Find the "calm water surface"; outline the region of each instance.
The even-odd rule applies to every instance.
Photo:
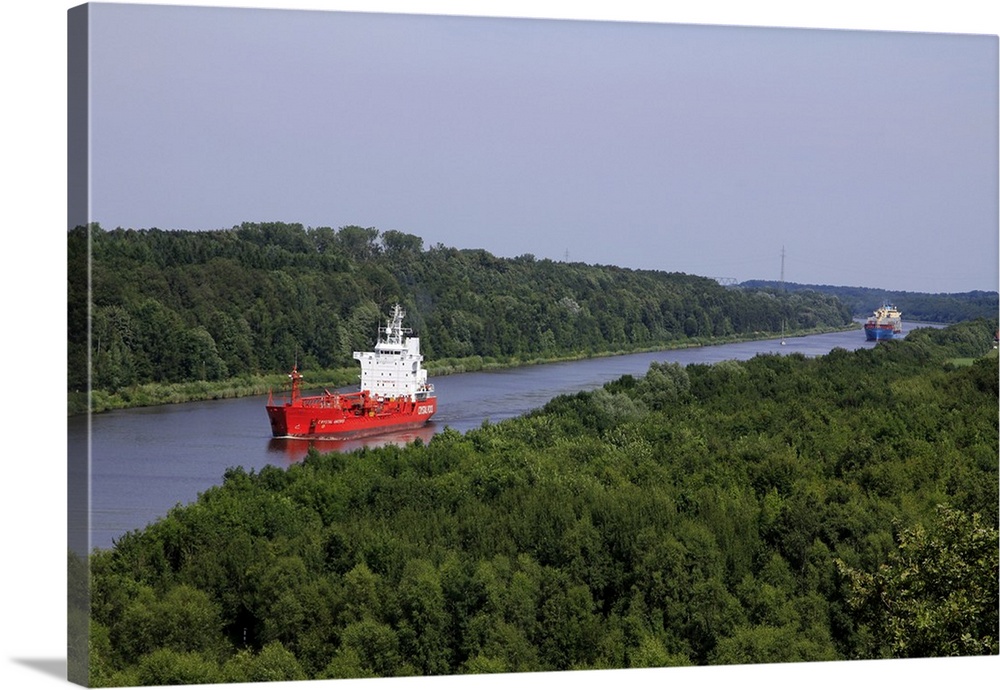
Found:
[[[593,359],[434,378],[440,411],[424,429],[364,440],[343,442],[272,439],[264,407],[267,396],[132,409],[98,414],[92,418],[91,489],[91,547],[109,548],[116,537],[163,517],[172,506],[193,502],[201,491],[220,483],[225,469],[236,466],[257,470],[268,464],[283,467],[301,460],[311,444],[323,451],[350,450],[365,445],[408,442],[419,436],[426,441],[448,426],[462,432],[480,426],[485,419],[495,422],[536,409],[558,395],[594,389],[625,374],[644,375],[653,360],[687,364],[749,359],[760,353],[801,353],[807,356],[821,356],[836,347],[852,350],[871,346],[859,330],[787,339],[783,347],[778,340],[770,340]],[[68,430],[70,443],[86,443],[86,417],[71,417]],[[922,324],[908,324],[907,331]]]

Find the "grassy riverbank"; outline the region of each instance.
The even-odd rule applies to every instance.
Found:
[[[113,410],[158,405],[265,395],[270,391],[278,393],[286,389],[288,381],[287,374],[244,375],[244,376],[216,381],[200,381],[176,383],[151,383],[127,387],[116,391],[94,390],[91,397],[91,411],[96,413]],[[524,366],[623,355],[772,339],[778,336],[773,333],[755,333],[748,336],[711,338],[687,338],[673,341],[652,347],[599,352],[585,352],[559,356],[541,356],[528,359],[515,357],[499,358],[474,356],[427,361],[425,365],[430,377],[481,371],[506,369]],[[358,368],[340,368],[304,372],[304,385],[307,390],[346,387],[357,383]],[[68,393],[68,415],[87,413],[87,394],[77,391]],[[857,329],[857,324],[842,329],[818,328],[785,333],[787,338]]]

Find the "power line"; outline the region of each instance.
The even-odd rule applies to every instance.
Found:
[[[780,281],[781,291],[784,292],[784,277],[785,255],[785,248],[786,247],[782,246],[781,255],[781,262]]]

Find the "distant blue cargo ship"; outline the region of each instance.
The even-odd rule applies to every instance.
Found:
[[[902,332],[901,314],[895,306],[888,304],[882,304],[868,319],[864,325],[866,340],[871,341],[889,340],[900,336]]]

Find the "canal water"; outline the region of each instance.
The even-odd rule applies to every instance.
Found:
[[[838,347],[850,350],[869,347],[860,328],[851,331],[794,338],[760,341],[580,360],[495,371],[452,375],[433,378],[440,407],[431,424],[422,429],[370,439],[345,442],[272,439],[264,407],[266,396],[141,408],[97,414],[91,418],[91,547],[108,548],[125,532],[142,527],[165,515],[172,506],[193,502],[201,491],[220,483],[227,467],[261,468],[268,464],[284,467],[301,460],[312,443],[321,451],[347,451],[365,445],[407,442],[419,437],[426,441],[447,427],[463,432],[481,425],[485,419],[495,422],[536,409],[558,395],[593,389],[624,375],[644,376],[651,362],[712,363],[727,360],[747,360],[760,353],[798,353],[818,357]],[[70,444],[86,442],[86,417],[70,417],[68,429]],[[909,323],[907,330],[923,325]]]

